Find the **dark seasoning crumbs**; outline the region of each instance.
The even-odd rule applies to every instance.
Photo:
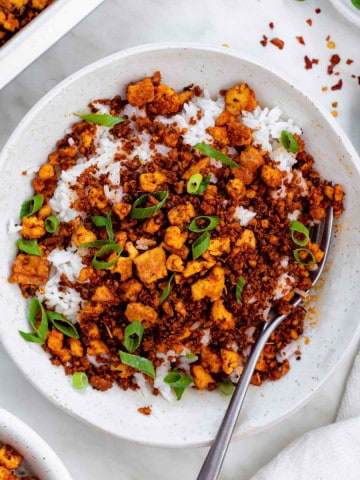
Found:
[[[338,77],[343,73],[335,68],[343,62],[345,65],[349,66],[353,64],[354,60],[348,57],[344,62],[336,52],[329,59],[329,63],[326,70],[328,75]],[[264,33],[259,43],[264,47],[266,47],[270,43],[282,51],[285,46],[285,41],[277,37],[270,38]],[[311,70],[313,66],[319,64],[319,58],[312,58],[308,55],[304,55],[304,68],[307,70]],[[336,82],[334,82],[329,86],[323,86],[321,91],[325,92],[329,90],[334,91],[341,90],[343,86],[343,79],[339,78]],[[332,50],[336,48],[336,43],[332,40],[330,35],[327,35],[325,39],[327,48]],[[296,35],[295,37],[299,45],[305,46],[306,44],[303,35]],[[360,85],[360,75],[350,74],[350,78],[357,80],[358,85]],[[308,18],[306,22],[308,26],[312,27],[313,23],[312,19]],[[335,117],[337,117],[339,111],[332,109],[331,114]],[[315,14],[321,14],[321,8],[315,8],[314,10]],[[271,21],[268,25],[271,30],[274,30],[275,26]],[[336,109],[338,102],[332,102],[331,106]],[[335,103],[336,107],[333,107]]]

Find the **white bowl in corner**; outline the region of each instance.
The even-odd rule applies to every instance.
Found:
[[[59,458],[47,443],[38,434],[22,421],[4,409],[0,408],[0,446],[3,444],[9,445],[24,457],[23,461],[30,474],[35,476],[42,480],[72,480],[72,478]]]
[[[124,391],[115,386],[106,392],[99,392],[90,388],[80,392],[72,388],[70,378],[65,376],[63,369],[52,365],[44,352],[38,345],[27,343],[20,337],[18,330],[27,330],[26,305],[18,286],[7,282],[16,249],[16,237],[7,235],[9,220],[18,218],[20,204],[31,195],[31,175],[22,176],[23,170],[36,171],[73,121],[72,112],[81,111],[92,99],[124,95],[127,84],[153,74],[157,70],[161,70],[163,82],[179,90],[192,83],[207,87],[212,95],[241,81],[249,84],[254,90],[261,106],[280,106],[285,118],[290,117],[303,128],[307,151],[315,157],[318,170],[326,178],[343,184],[346,195],[346,209],[339,222],[322,288],[317,289],[314,299],[318,323],[316,328],[308,328],[306,334],[310,344],[301,344],[303,355],[301,361],[292,360],[290,372],[278,382],[265,382],[261,388],[251,386],[234,436],[257,432],[283,419],[307,401],[332,372],[359,332],[360,289],[360,231],[358,207],[360,203],[360,161],[353,147],[333,117],[288,80],[260,62],[236,50],[193,44],[153,44],[122,51],[98,61],[67,78],[44,97],[22,120],[8,142],[0,156],[0,247],[2,254],[0,265],[0,308],[6,321],[0,321],[0,339],[8,353],[29,381],[49,399],[69,413],[115,436],[145,444],[167,447],[183,447],[208,445],[213,439],[228,403],[228,397],[221,396],[218,392],[196,391],[189,389],[179,402],[170,403],[160,396],[145,398],[140,392]],[[140,415],[137,408],[152,405],[152,414],[148,416]]]

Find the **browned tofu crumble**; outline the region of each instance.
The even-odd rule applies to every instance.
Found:
[[[29,23],[50,4],[55,0],[0,0],[0,47],[3,45],[19,31]]]
[[[130,155],[137,145],[138,139],[132,125],[151,136],[152,160],[145,163],[137,156],[131,160],[121,153],[114,155],[121,166],[121,184],[124,194],[122,201],[111,206],[104,192],[104,186],[111,183],[105,175],[93,177],[91,167],[81,174],[74,188],[78,198],[72,206],[85,216],[61,223],[58,232],[49,235],[43,228],[44,218],[52,212],[48,202],[54,193],[61,171],[74,167],[78,158],[91,157],[96,149],[94,142],[96,126],[86,121],[76,122],[41,167],[33,181],[34,192],[44,195],[44,206],[35,214],[22,220],[22,237],[37,240],[42,253],[41,257],[20,253],[15,260],[9,281],[19,283],[23,296],[31,296],[47,281],[50,266],[47,257],[54,248],[66,248],[72,241],[75,245],[107,238],[105,229],[98,229],[91,220],[91,216],[107,216],[110,211],[116,243],[124,249],[117,263],[108,269],[96,269],[90,264],[97,248],[90,248],[78,280],[72,283],[63,275],[63,285],[75,288],[86,301],[80,312],[77,327],[80,337],[73,340],[51,326],[44,347],[54,365],[62,365],[67,375],[85,371],[93,388],[104,391],[116,384],[125,390],[139,388],[134,381],[135,369],[121,362],[118,351],[123,349],[124,329],[133,321],[140,321],[144,328],[143,340],[134,354],[149,359],[156,369],[163,361],[157,353],[173,352],[178,355],[185,350],[195,355],[190,368],[195,388],[212,390],[236,371],[240,374],[252,344],[264,322],[264,314],[282,273],[281,260],[288,258],[287,272],[295,281],[288,294],[272,301],[271,307],[278,313],[290,315],[272,335],[261,356],[252,379],[253,385],[260,385],[265,380],[278,380],[290,370],[289,360],[279,361],[277,355],[287,345],[302,336],[306,311],[301,307],[293,308],[291,304],[295,289],[306,291],[311,287],[309,268],[296,262],[293,256],[294,244],[289,233],[289,213],[300,209],[299,221],[308,226],[323,219],[329,206],[334,206],[335,217],[339,217],[343,209],[343,188],[322,179],[314,167],[314,158],[306,151],[302,137],[295,135],[298,147],[296,168],[301,171],[308,192],[306,196],[295,177],[286,183],[286,194],[282,199],[272,195],[282,183],[285,174],[265,151],[253,144],[252,130],[240,122],[237,116],[243,111],[252,111],[258,104],[254,93],[248,85],[241,83],[223,92],[226,107],[208,131],[213,138],[212,147],[228,155],[239,167],[216,168],[207,156],[183,142],[184,131],[175,122],[167,126],[156,117],[163,114],[169,118],[183,109],[184,103],[202,93],[200,86],[189,86],[179,93],[161,82],[161,76],[157,71],[152,78],[146,78],[128,86],[126,98],[117,97],[93,101],[89,107],[95,113],[99,104],[108,105],[111,115],[121,116],[127,103],[139,107],[146,115],[130,118],[109,130],[114,136],[125,140],[125,148]],[[210,233],[210,246],[200,257],[193,260],[190,247],[200,234],[189,231],[189,224],[196,216],[217,216],[219,223]],[[147,192],[147,203],[142,207],[155,205],[160,201],[153,194],[159,190],[169,192],[164,206],[147,219],[130,218],[134,201]],[[216,175],[217,183],[209,183],[203,193],[196,195],[187,193],[187,181],[197,172],[203,176]],[[237,206],[257,213],[246,227],[241,225],[235,215]],[[323,255],[318,245],[310,241],[306,246],[320,263]],[[160,305],[160,298],[172,274],[174,274],[169,297]],[[240,275],[246,282],[240,301],[235,294]],[[156,144],[170,147],[166,156],[155,152]],[[139,240],[147,242],[147,250],[138,249]],[[179,367],[179,358],[174,357],[172,368]],[[204,329],[211,340],[204,343]],[[96,363],[89,360],[89,356],[96,358]],[[149,384],[154,380],[146,375]]]
[[[23,457],[15,450],[11,446],[0,443],[0,480],[39,480],[38,477],[32,476],[21,472],[22,468]]]

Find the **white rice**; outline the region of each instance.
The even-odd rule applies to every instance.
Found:
[[[244,208],[245,207],[239,206],[241,207],[236,207],[234,217],[237,218],[241,226],[247,226],[252,219],[256,216],[256,212],[254,212]]]

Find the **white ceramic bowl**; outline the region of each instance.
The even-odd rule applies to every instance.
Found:
[[[1,208],[0,229],[0,242],[2,257],[0,264],[0,278],[2,282],[0,293],[0,307],[6,322],[0,321],[0,337],[6,350],[28,379],[47,397],[68,412],[116,436],[151,445],[174,446],[206,445],[212,440],[228,403],[228,399],[215,392],[188,391],[180,402],[169,403],[159,396],[144,398],[140,392],[123,391],[115,387],[104,393],[89,389],[80,392],[73,389],[62,368],[53,367],[39,346],[27,343],[19,336],[18,330],[28,328],[25,312],[25,302],[16,285],[6,283],[16,251],[15,237],[7,235],[7,226],[10,218],[17,219],[20,203],[31,195],[31,175],[24,177],[20,173],[25,170],[32,171],[46,160],[48,154],[73,120],[72,112],[81,111],[91,99],[109,97],[124,92],[124,86],[158,70],[162,72],[164,82],[178,89],[193,83],[206,86],[213,94],[242,80],[249,83],[263,106],[280,106],[285,116],[293,118],[303,129],[308,151],[315,156],[318,168],[325,177],[342,183],[346,192],[346,211],[338,224],[323,288],[317,290],[315,300],[318,325],[306,331],[311,343],[302,346],[303,356],[301,362],[293,361],[291,371],[278,382],[267,382],[261,388],[251,387],[235,435],[255,432],[280,420],[304,403],[325,380],[349,346],[359,327],[360,289],[359,247],[360,237],[358,206],[360,202],[360,162],[353,148],[333,118],[288,81],[257,62],[234,50],[196,45],[149,45],[120,52],[99,61],[72,75],[43,98],[20,123],[1,154],[0,199]],[[145,416],[138,413],[137,408],[152,404],[152,415]]]
[[[0,407],[0,445],[3,444],[9,445],[23,456],[28,472],[42,480],[72,480],[70,475],[58,457],[46,442],[33,430],[19,419]]]
[[[351,0],[330,0],[333,5],[341,15],[342,15],[348,20],[355,25],[359,26],[360,28],[360,9],[356,8],[352,3]]]

